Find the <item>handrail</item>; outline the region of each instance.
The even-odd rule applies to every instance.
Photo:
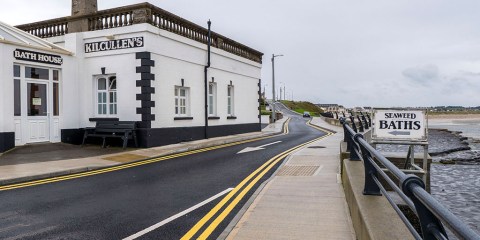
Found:
[[[90,14],[75,16],[71,16],[15,26],[25,31],[38,37],[45,38],[64,35],[74,31],[70,25],[85,21],[87,25],[82,31],[93,31],[128,26],[143,23],[147,23],[159,28],[205,44],[207,43],[208,35],[208,30],[205,28],[178,16],[153,5],[149,3],[140,3],[121,7],[103,10]],[[261,64],[263,53],[235,41],[212,31],[212,46],[242,57]]]
[[[415,213],[420,220],[422,239],[448,239],[448,236],[443,226],[444,223],[457,237],[464,239],[480,239],[479,235],[469,227],[426,191],[424,182],[418,177],[412,174],[406,174],[392,163],[367,142],[363,139],[363,135],[354,131],[344,117],[340,119],[344,129],[344,141],[347,142],[347,149],[350,150],[350,160],[357,161],[362,160],[364,164],[365,176],[364,195],[381,195],[382,192],[415,238],[419,239],[420,235],[415,231],[412,225],[401,212],[390,197],[386,194],[386,190],[381,184],[379,180],[379,174],[405,202],[410,209]],[[395,184],[374,160],[381,164],[399,180],[399,187]]]

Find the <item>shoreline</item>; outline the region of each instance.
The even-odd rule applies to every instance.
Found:
[[[439,119],[444,120],[480,120],[480,113],[474,113],[470,114],[428,114],[428,120],[435,120]]]

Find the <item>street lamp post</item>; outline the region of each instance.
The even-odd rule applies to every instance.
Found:
[[[285,84],[284,82],[280,82],[280,86],[279,89],[280,91],[279,100],[286,100],[285,97]],[[282,86],[283,84],[283,90],[282,88],[281,84]]]
[[[284,55],[278,55],[272,54],[272,59],[271,57],[272,65],[272,109],[271,107],[272,113],[272,122],[274,122],[276,121],[275,104],[275,78],[274,63],[275,57],[280,57]]]
[[[280,85],[279,92],[280,90],[279,99],[281,102],[282,98],[282,88]]]

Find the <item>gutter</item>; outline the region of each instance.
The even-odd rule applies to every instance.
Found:
[[[204,101],[205,99],[205,117],[204,115],[205,121],[205,139],[209,139],[208,130],[208,82],[208,68],[210,67],[210,63],[211,43],[211,22],[210,20],[207,22],[208,26],[208,36],[207,53],[208,57],[207,60],[207,64],[204,68],[204,81],[205,87],[204,91],[205,95]]]

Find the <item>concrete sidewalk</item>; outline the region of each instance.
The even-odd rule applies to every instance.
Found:
[[[262,189],[257,191],[250,200],[251,205],[244,208],[225,231],[220,238],[237,239],[356,239],[339,174],[339,144],[343,136],[342,128],[333,126],[318,118],[314,118],[311,124],[336,131],[337,133],[322,139],[291,155]]]
[[[42,155],[42,160],[38,161],[35,159],[24,159],[27,157],[19,155],[10,158],[9,154],[14,154],[13,152],[0,155],[0,185],[4,185],[34,180],[93,170],[106,167],[114,166],[149,158],[157,157],[198,149],[230,143],[274,135],[283,131],[283,124],[288,119],[284,118],[264,128],[261,132],[257,132],[220,137],[181,143],[158,147],[126,151],[111,149],[103,149],[99,146],[89,146],[82,148],[73,145],[57,146],[57,148],[70,148],[59,152],[50,149],[40,150],[39,153],[34,152],[30,154],[30,158],[34,158]],[[82,151],[90,151],[90,153],[78,154]],[[78,157],[79,155],[88,157]],[[74,157],[69,156],[70,153]],[[4,159],[4,164],[1,163]]]

